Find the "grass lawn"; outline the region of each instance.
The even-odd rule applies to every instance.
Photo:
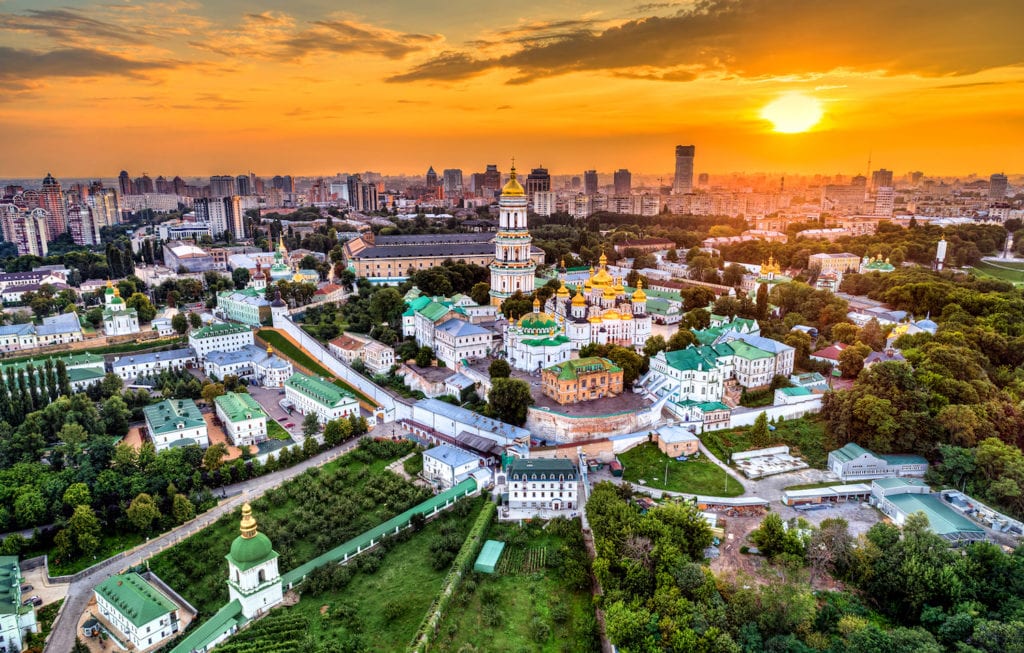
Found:
[[[18,362],[31,359],[38,359],[42,357],[75,355],[86,353],[99,355],[160,350],[185,346],[186,339],[175,337],[173,338],[156,339],[137,343],[132,342],[104,347],[58,351],[44,354],[37,353],[33,355],[2,359],[5,364]]]
[[[332,380],[335,385],[353,394],[359,399],[370,405],[377,405],[370,398],[355,388],[341,380],[336,379],[335,375],[321,365],[296,346],[289,340],[276,331],[264,329],[258,331],[256,335],[272,346],[277,351],[300,365],[313,372]]]
[[[498,564],[496,574],[471,573],[456,591],[454,600],[439,624],[438,634],[431,648],[438,651],[482,651],[562,653],[587,653],[601,649],[595,645],[596,625],[589,587],[578,589],[566,587],[557,568],[565,538],[535,523],[522,527],[512,524],[496,523],[491,528],[487,539],[505,541],[506,545]],[[579,530],[578,519],[567,526]],[[582,538],[578,537],[575,544],[582,549]],[[581,550],[576,553],[585,558],[585,552]]]
[[[267,422],[268,430],[268,437],[272,439],[281,440],[288,440],[291,436],[283,427],[274,420],[268,418]]]
[[[441,587],[450,567],[434,570],[430,543],[440,537],[443,529],[461,542],[467,535],[482,504],[468,499],[466,507],[461,509],[459,505],[431,522],[421,531],[405,541],[393,544],[384,555],[381,566],[374,572],[359,570],[344,588],[314,596],[303,595],[302,600],[289,610],[308,616],[310,626],[308,633],[320,650],[350,650],[341,645],[355,636],[362,646],[359,650],[379,652],[405,652]],[[358,559],[349,566],[359,568]],[[339,648],[330,648],[331,643]]]
[[[653,443],[647,442],[619,455],[619,460],[624,465],[623,478],[635,484],[658,489],[702,495],[733,497],[743,495],[744,489],[741,484],[730,476],[722,468],[703,457],[681,462],[667,456]],[[664,479],[667,464],[668,482]]]
[[[792,420],[784,421],[775,425],[776,430],[771,432],[772,443],[768,446],[789,445],[792,454],[804,458],[810,466],[819,469],[825,469],[827,462],[826,438],[824,421],[815,415]],[[724,462],[728,461],[732,453],[755,449],[749,438],[750,426],[731,429],[706,432],[701,435],[701,440],[714,455]]]
[[[982,276],[987,276],[1015,283],[1024,283],[1024,264],[1010,261],[1000,262],[981,261],[972,268]]]

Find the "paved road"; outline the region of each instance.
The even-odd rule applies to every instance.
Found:
[[[45,653],[69,653],[74,644],[78,619],[86,608],[96,585],[125,568],[139,564],[171,545],[201,530],[235,509],[246,500],[253,500],[269,490],[313,467],[320,466],[357,446],[358,441],[354,439],[290,468],[223,488],[223,494],[230,497],[192,521],[138,546],[123,557],[116,556],[94,566],[89,574],[71,583],[65,602],[45,648]]]

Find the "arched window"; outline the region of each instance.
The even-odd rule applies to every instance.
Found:
[[[258,582],[262,584],[262,583],[266,582],[266,574],[265,570],[261,569],[258,574]]]

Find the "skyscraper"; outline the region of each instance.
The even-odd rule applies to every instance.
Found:
[[[872,190],[876,190],[882,187],[893,187],[893,172],[884,168],[872,172],[871,184]]]
[[[39,196],[40,207],[47,211],[47,235],[51,238],[55,238],[67,231],[67,211],[61,185],[49,172],[43,181]]]
[[[675,152],[676,159],[675,166],[675,172],[673,188],[673,193],[678,194],[691,193],[693,190],[693,165],[695,154],[695,145],[677,145]]]
[[[1008,177],[1004,174],[998,173],[990,176],[989,198],[995,200],[1001,200],[1005,199],[1008,187]]]
[[[427,172],[425,181],[427,190],[432,191],[436,190],[439,186],[438,177],[432,166],[430,166]]]
[[[445,169],[443,172],[443,184],[445,197],[450,197],[460,195],[463,191],[463,178],[461,169]]]
[[[238,195],[243,196],[252,195],[252,183],[249,175],[238,175],[236,178],[236,190]]]
[[[151,194],[155,192],[155,186],[153,180],[144,172],[137,182],[137,189],[136,187],[137,194]]]
[[[482,188],[485,192],[481,194],[487,196],[492,196],[498,192],[501,188],[501,174],[496,164],[487,164],[484,174],[484,179]]]
[[[294,193],[294,183],[293,179],[290,175],[282,176],[279,175],[272,178],[272,188],[282,191],[284,193]]]
[[[627,169],[620,169],[614,172],[614,192],[616,196],[628,196],[631,192],[631,172]]]
[[[596,170],[588,170],[584,172],[584,193],[587,195],[594,195],[598,193],[598,174]]]
[[[123,196],[133,195],[131,180],[127,171],[123,170],[119,174],[118,181],[120,194]]]
[[[173,192],[177,195],[182,196],[186,196],[186,184],[184,180],[179,176],[175,176],[171,183],[172,183]]]
[[[551,179],[547,169],[542,167],[538,167],[531,170],[527,178],[525,187],[528,198],[537,192],[548,191],[551,189],[550,183]]]
[[[229,175],[216,175],[210,177],[210,196],[215,198],[220,197],[230,196],[235,194],[235,179]]]

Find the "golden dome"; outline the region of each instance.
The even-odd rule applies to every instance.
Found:
[[[304,276],[303,278],[302,274],[297,271],[294,275],[292,279],[292,281],[296,283],[300,283],[304,281]]]
[[[615,292],[611,286],[606,286],[603,293],[603,297],[606,299],[614,299],[616,295],[615,296]]]
[[[589,323],[599,324],[602,322],[602,318],[599,316],[593,316],[589,318]]]
[[[525,196],[525,190],[521,184],[517,181],[516,176],[515,167],[513,166],[510,173],[510,178],[503,188],[501,194],[503,196]]]
[[[592,288],[592,283],[591,278],[593,275],[593,269],[591,269],[591,277],[588,277],[585,281],[583,287],[584,290],[591,290]]]
[[[606,267],[607,263],[607,257],[606,255],[603,251],[599,259],[599,266],[603,268]]]
[[[248,539],[254,537],[257,532],[257,524],[255,519],[252,514],[251,505],[247,502],[243,505],[242,512],[242,517],[240,527],[241,537]]]
[[[601,318],[606,321],[616,321],[622,319],[620,314],[617,310],[611,309],[604,312]]]
[[[633,318],[633,314],[628,312],[622,312],[621,315],[622,320],[626,321],[634,319]]]
[[[555,294],[561,298],[565,298],[569,296],[569,292],[567,287],[563,283]]]
[[[642,279],[638,279],[637,284],[637,290],[633,293],[632,298],[634,302],[639,302],[646,301],[647,298],[645,294],[642,289],[643,283]]]
[[[535,297],[533,303],[533,307],[535,312],[538,312],[540,308],[540,301],[538,297]]]
[[[572,300],[572,306],[585,306],[586,302],[582,291],[576,293]]]
[[[592,284],[596,287],[610,286],[614,281],[611,275],[602,267],[594,274],[591,280]]]
[[[120,297],[120,289],[117,287],[114,288],[114,293],[115,297]]]
[[[625,294],[625,289],[622,283],[621,277],[617,277],[615,281],[614,290],[617,294]]]

